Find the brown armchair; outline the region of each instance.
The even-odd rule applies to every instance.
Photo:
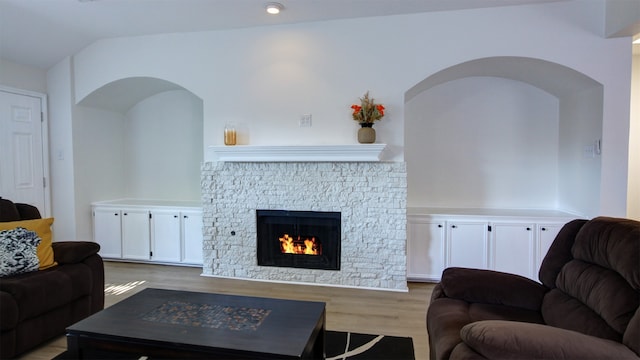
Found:
[[[515,275],[486,270],[458,268],[448,268],[443,273],[441,281],[434,290],[427,315],[427,324],[431,359],[640,359],[640,222],[626,219],[601,217],[591,220],[574,220],[563,227],[550,248],[542,264],[539,274],[540,283]]]

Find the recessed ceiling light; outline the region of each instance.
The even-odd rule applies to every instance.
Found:
[[[279,14],[284,8],[284,6],[283,5],[279,3],[273,2],[274,3],[269,3],[266,5],[266,9],[267,13],[274,15]]]

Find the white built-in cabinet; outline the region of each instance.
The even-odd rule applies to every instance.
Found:
[[[150,260],[150,255],[151,247],[149,243],[150,236],[149,221],[149,210],[124,208],[121,211],[121,230],[122,236],[121,240],[122,244],[122,256],[125,259],[140,260]]]
[[[198,203],[186,202],[146,201],[140,200],[118,200],[92,203],[94,241],[101,245],[100,255],[106,259],[192,265],[202,265],[202,210]]]
[[[181,227],[182,247],[181,251],[182,255],[181,262],[192,264],[202,264],[203,260],[203,218],[201,210],[186,210],[181,213]]]
[[[488,238],[486,221],[460,220],[446,222],[445,253],[445,267],[457,267],[488,268],[488,263],[487,257],[488,251],[487,240]]]
[[[181,226],[180,211],[171,209],[167,210],[155,209],[150,212],[151,216],[151,247],[153,250],[150,255],[155,261],[164,262],[181,262],[181,252],[182,242],[175,240],[181,238]]]
[[[536,265],[536,258],[534,228],[534,224],[526,222],[494,222],[490,227],[491,230],[490,235],[491,242],[489,247],[490,251],[491,268],[499,271],[511,273],[531,278],[537,280]]]
[[[564,224],[580,216],[556,211],[492,210],[476,209],[445,209],[409,208],[407,214],[407,279],[413,281],[439,281],[443,270],[448,267],[463,267],[496,270],[520,275],[538,281],[538,272],[541,263],[555,237]]]
[[[94,241],[100,245],[100,255],[105,258],[122,258],[122,253],[121,210],[108,207],[93,207],[92,213],[93,215],[93,225]]]
[[[434,220],[424,216],[409,216],[407,224],[407,277],[411,280],[434,280],[439,278],[445,263],[445,223]]]

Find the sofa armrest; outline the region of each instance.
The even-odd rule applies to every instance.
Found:
[[[444,270],[442,276],[440,285],[442,293],[447,297],[466,301],[472,303],[495,304],[516,307],[536,311],[540,310],[543,298],[548,288],[534,281],[518,275],[488,270],[461,268],[452,267]]]
[[[97,254],[100,249],[100,245],[94,242],[78,241],[65,241],[63,242],[53,242],[52,244],[55,260],[59,265],[66,264],[78,263],[91,256]]]
[[[577,332],[554,327],[546,325],[498,320],[487,320],[472,323],[465,326],[461,329],[460,334],[463,341],[467,346],[486,358],[513,359],[634,359],[639,359],[637,354],[621,343],[587,335]],[[451,357],[455,359],[455,348]]]

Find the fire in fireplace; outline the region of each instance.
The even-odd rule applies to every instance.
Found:
[[[303,237],[299,236],[295,239],[287,234],[284,234],[284,236],[279,238],[282,253],[295,254],[318,255],[322,255],[322,247],[321,243],[317,240],[315,236],[307,237]]]
[[[293,211],[281,210],[256,210],[257,222],[257,249],[258,265],[331,270],[340,270],[341,213],[336,212]]]

